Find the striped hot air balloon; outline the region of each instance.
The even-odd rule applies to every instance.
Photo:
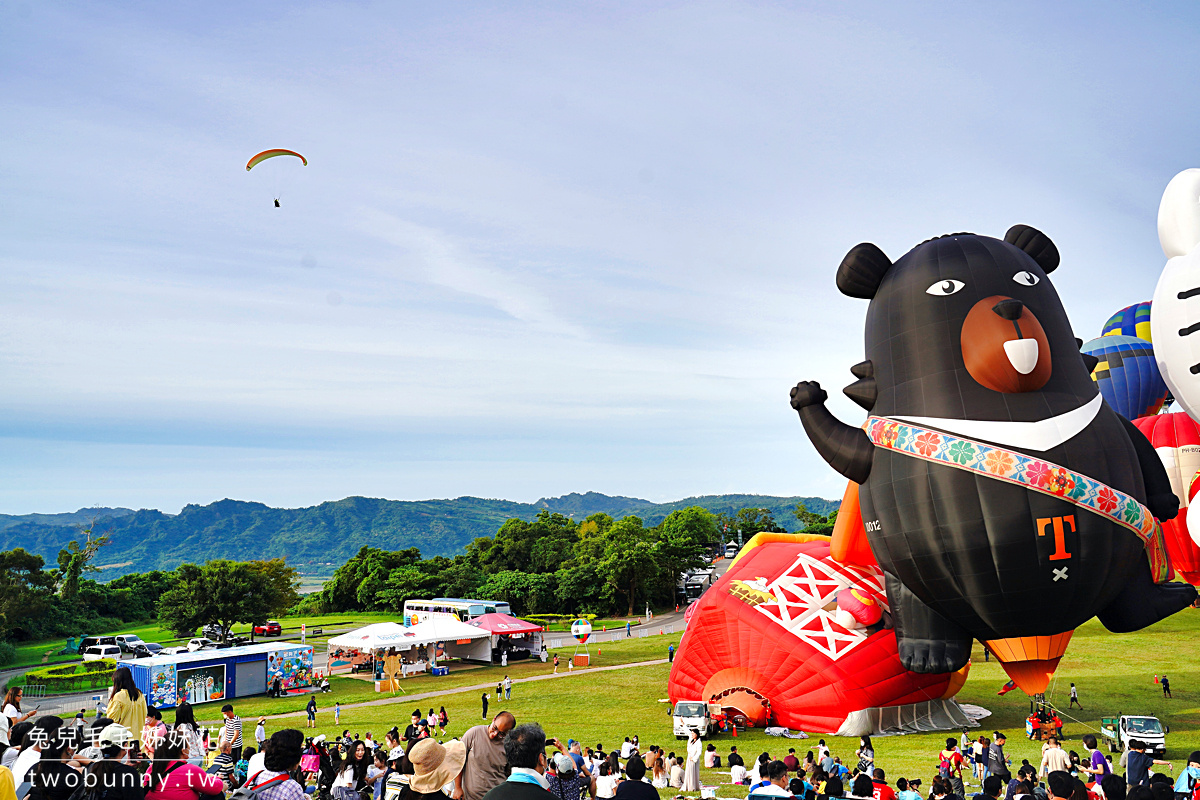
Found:
[[[1154,357],[1153,345],[1149,342],[1138,338],[1114,334],[1097,338],[1084,344],[1080,351],[1096,357],[1099,361],[1091,374],[1106,402],[1118,413],[1130,420],[1159,413],[1169,393]]]
[[[1143,301],[1120,310],[1110,317],[1102,328],[1102,336],[1116,335],[1139,338],[1148,342],[1152,342],[1150,321],[1151,317],[1151,301]]]

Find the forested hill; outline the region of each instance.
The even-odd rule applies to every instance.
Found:
[[[259,503],[225,499],[205,506],[188,505],[176,516],[153,510],[85,509],[69,514],[0,516],[0,551],[20,547],[43,556],[49,564],[55,563],[58,551],[79,534],[78,526],[95,518],[95,532],[108,534],[113,543],[102,550],[95,562],[105,568],[98,578],[104,580],[131,572],[173,568],[184,561],[196,563],[215,558],[250,559],[284,556],[303,573],[329,574],[365,545],[391,550],[418,547],[424,557],[457,555],[476,537],[493,535],[507,518],[533,519],[543,507],[580,520],[599,511],[618,518],[634,513],[652,527],[674,510],[695,505],[731,516],[744,507],[768,508],[780,526],[792,531],[801,527],[791,511],[802,501],[814,513],[825,514],[837,507],[837,502],[816,498],[733,495],[706,496],[659,504],[635,498],[613,497],[590,492],[542,499],[533,504],[469,497],[447,500],[399,501],[354,497],[300,509],[273,508]]]

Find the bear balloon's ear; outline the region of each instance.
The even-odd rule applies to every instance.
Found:
[[[1004,241],[1014,245],[1030,255],[1047,274],[1057,268],[1060,262],[1060,256],[1056,246],[1045,234],[1030,226],[1018,224],[1010,228],[1004,237]]]
[[[892,267],[892,263],[879,247],[871,243],[861,243],[852,248],[843,259],[837,271],[836,282],[838,289],[847,296],[863,299],[872,299],[887,271]]]

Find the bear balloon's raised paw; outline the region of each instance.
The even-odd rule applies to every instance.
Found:
[[[912,672],[920,674],[938,674],[957,671],[966,665],[970,657],[971,640],[963,642],[949,640],[915,639],[900,639],[897,644],[902,667]]]
[[[828,396],[817,381],[801,381],[790,391],[791,405],[797,411],[803,408],[824,403]]]

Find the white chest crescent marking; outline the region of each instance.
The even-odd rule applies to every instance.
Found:
[[[1103,397],[1098,393],[1091,401],[1075,409],[1053,417],[1033,422],[977,420],[907,416],[895,416],[889,418],[927,427],[931,427],[961,436],[994,444],[1035,451],[1046,451],[1068,441],[1093,422],[1103,403]]]

